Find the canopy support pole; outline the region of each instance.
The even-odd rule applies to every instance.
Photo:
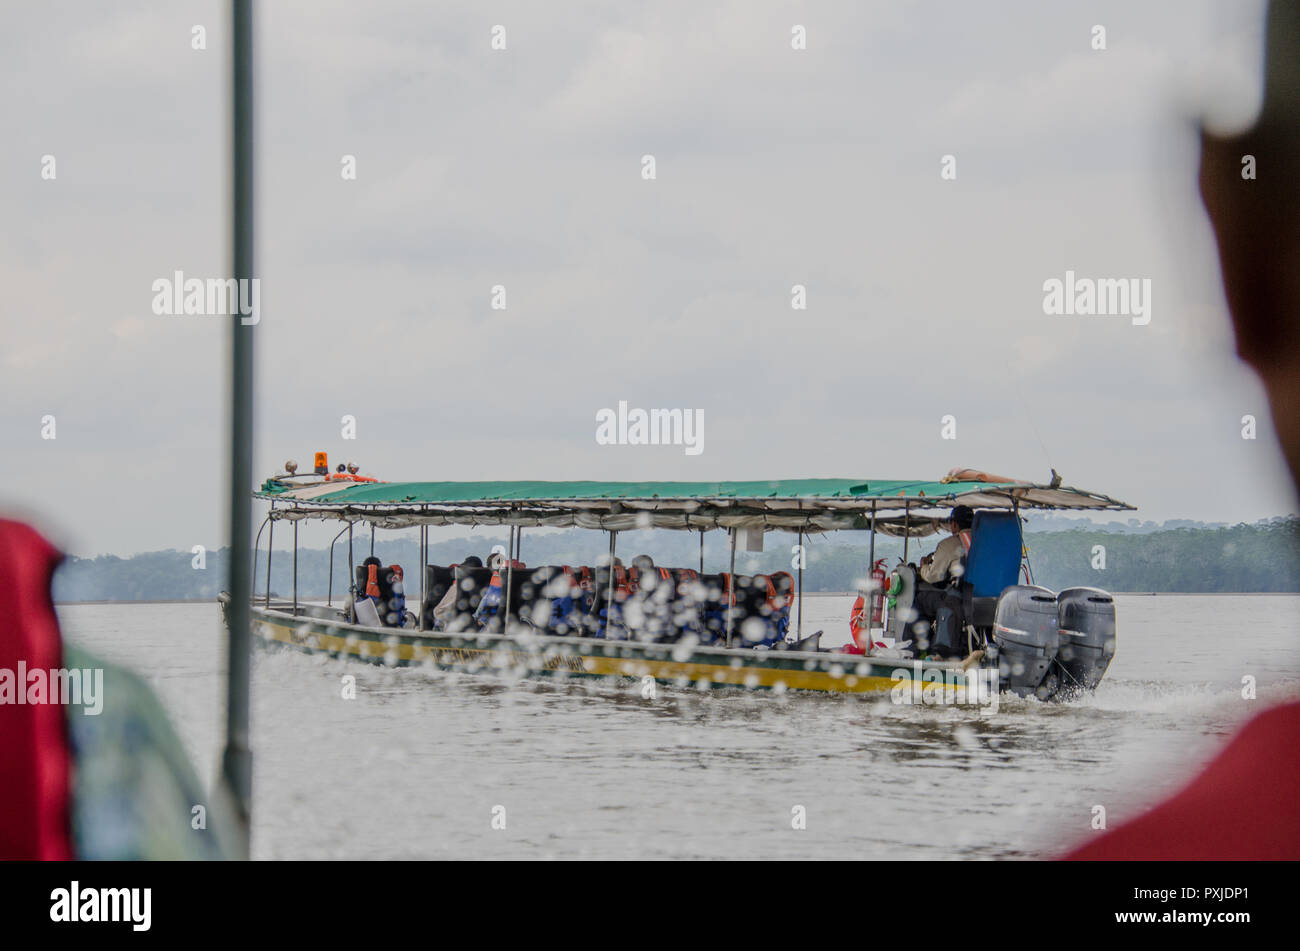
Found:
[[[262,532],[270,521],[269,514],[263,521],[259,528],[253,548],[252,569],[250,580],[250,602],[255,599],[255,585],[256,579],[258,550],[260,546],[260,540]]]
[[[327,593],[327,605],[332,606],[332,591],[333,571],[334,551],[335,545],[338,540],[344,533],[348,531],[348,528],[344,528],[336,535],[331,543],[329,559],[329,575]]]
[[[420,613],[419,618],[416,622],[416,629],[425,630],[424,621],[425,578],[429,573],[429,525],[420,525]]]
[[[905,502],[904,511],[904,537],[903,564],[907,563],[908,550],[910,535],[908,512],[908,504]]]
[[[374,556],[375,542],[375,535],[376,531],[374,522],[372,520],[371,524],[370,555],[372,557]]]
[[[804,548],[804,534],[802,526],[798,533],[797,589],[798,597],[796,640],[802,640],[802,586],[805,555]]]
[[[612,626],[615,585],[615,571],[616,531],[610,529],[610,541],[608,567],[608,573],[605,638],[609,640]]]
[[[298,532],[299,524],[298,520],[293,520],[293,580],[292,586],[293,592],[293,614],[296,619],[298,613],[298,591],[297,576],[298,554]]]
[[[726,621],[726,645],[729,649],[732,645],[733,609],[735,598],[735,556],[737,539],[736,534],[736,529],[732,528],[729,532],[730,536],[730,572],[728,578],[728,597]]]
[[[1025,564],[1027,577],[1030,585],[1034,584],[1032,570],[1024,540],[1023,523],[1020,516],[1019,504],[1019,500],[1013,497],[1013,508],[1017,523],[1022,555]]]
[[[705,529],[701,529],[700,534],[699,557],[699,572],[702,577],[704,571],[704,555]]]
[[[876,509],[877,503],[873,500],[871,514],[869,553],[868,576],[869,580],[868,589],[870,596],[864,604],[864,612],[867,621],[868,643],[866,650],[867,655],[871,654],[875,643],[873,622],[874,608],[874,599],[878,597],[883,600],[884,592],[872,590],[877,583],[874,576],[875,566],[876,518]]]
[[[420,528],[419,550],[420,595],[420,612],[417,626],[419,630],[424,630],[425,613],[424,608],[426,593],[427,536],[428,525],[422,524]]]
[[[348,547],[349,583],[348,587],[350,603],[349,608],[350,615],[347,620],[351,623],[355,623],[356,614],[355,609],[356,592],[353,546],[353,521],[348,522]]]
[[[271,567],[273,546],[274,520],[272,520],[268,534],[268,556],[266,576],[266,584],[264,606],[269,608],[271,588]]]
[[[512,524],[509,529],[507,561],[504,584],[505,590],[503,595],[502,634],[507,632],[511,599],[513,568],[513,554],[517,529]]]

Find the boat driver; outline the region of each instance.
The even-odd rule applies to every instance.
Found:
[[[953,630],[938,630],[937,622],[941,609],[946,607],[959,613],[960,602],[949,582],[961,577],[964,569],[964,560],[971,544],[971,530],[974,512],[969,506],[959,505],[953,508],[944,526],[951,534],[942,540],[933,553],[924,556],[920,562],[913,606],[918,615],[917,621],[930,635],[921,634],[918,639],[929,641],[929,652],[942,658],[961,654],[958,644],[955,618],[951,623]]]
[[[973,510],[967,505],[959,505],[953,508],[949,518],[943,526],[951,533],[949,537],[941,541],[934,552],[923,557],[920,562],[919,573],[922,580],[932,585],[944,585],[952,578],[960,575],[962,564],[971,544],[971,529],[973,522]]]

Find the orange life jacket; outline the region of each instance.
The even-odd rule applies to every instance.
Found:
[[[490,582],[490,586],[500,587],[502,584],[500,572],[502,570],[499,568],[494,570]],[[526,567],[522,561],[516,560],[511,560],[509,567],[514,570],[520,570]]]
[[[698,580],[698,572],[691,569],[678,569],[680,576],[677,586],[677,593],[679,597],[685,596],[691,584]]]
[[[767,577],[767,594],[766,603],[770,610],[777,611],[788,609],[793,605],[795,594],[795,585],[793,576],[789,572],[781,571]],[[784,596],[779,593],[774,580],[782,575],[791,580]],[[783,602],[778,605],[777,600],[784,598]]]
[[[615,596],[616,601],[625,601],[634,588],[630,585],[627,569],[623,566],[617,564],[614,568]],[[607,590],[608,578],[600,586],[602,591]],[[584,568],[584,572],[590,570]]]
[[[368,566],[367,579],[365,590],[366,595],[378,599],[380,596],[380,589],[378,583],[378,574],[379,566],[373,564]]]
[[[637,566],[633,566],[630,570],[629,581],[629,593],[636,593],[640,588],[641,581],[640,570]],[[656,569],[661,581],[671,581],[671,573],[669,569],[661,567]]]

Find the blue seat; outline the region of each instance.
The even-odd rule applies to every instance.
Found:
[[[1017,583],[1020,571],[1022,552],[1022,534],[1017,515],[1012,512],[988,511],[975,511],[971,532],[971,546],[966,558],[965,572],[962,579],[963,600],[970,599],[976,601],[969,616],[975,616],[974,623],[979,627],[985,620],[984,616],[993,605],[978,603],[978,599],[997,599],[1004,589]]]

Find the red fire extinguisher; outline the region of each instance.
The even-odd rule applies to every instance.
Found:
[[[871,627],[882,624],[886,580],[885,559],[879,559],[874,563],[871,575],[873,589],[871,593]],[[855,648],[849,648],[847,652],[854,653],[863,653],[870,642],[862,635],[867,632],[868,625],[864,623],[865,605],[863,595],[858,595],[851,609],[850,628]],[[882,643],[873,646],[884,646]]]
[[[887,574],[885,568],[886,561],[882,558],[875,562],[871,575],[874,585],[872,608],[872,625],[878,625],[882,623]]]

